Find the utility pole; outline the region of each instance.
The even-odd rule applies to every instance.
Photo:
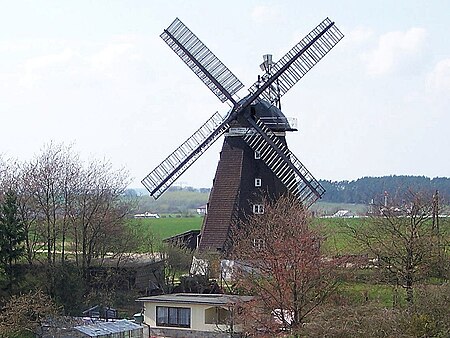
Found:
[[[440,229],[439,228],[439,192],[440,191],[436,190],[434,196],[433,194],[432,207],[432,225],[433,229],[438,236],[439,236]]]
[[[441,239],[440,235],[439,216],[439,192],[440,191],[436,190],[432,200],[432,229],[435,235],[436,235],[437,245],[438,265],[438,269],[439,277],[442,277],[444,274],[443,270],[443,265],[441,249]]]

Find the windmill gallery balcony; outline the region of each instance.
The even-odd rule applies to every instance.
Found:
[[[297,130],[298,123],[297,118],[293,117],[262,117],[259,119],[264,122],[265,126],[274,131],[286,130],[286,126],[288,126],[289,130]],[[230,127],[225,136],[240,136],[251,133],[258,133],[254,128],[238,127]]]

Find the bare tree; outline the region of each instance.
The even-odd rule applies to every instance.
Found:
[[[60,236],[61,246],[61,263],[64,265],[66,257],[66,244],[67,236],[71,234],[69,233],[70,223],[70,217],[72,206],[77,198],[79,179],[83,169],[83,164],[77,154],[69,150],[62,159],[63,165],[63,171],[61,177],[61,194],[62,202],[61,206],[62,210],[62,214],[60,218],[61,238]]]
[[[333,260],[324,258],[321,253],[321,236],[310,227],[311,217],[294,196],[283,196],[275,202],[265,201],[265,209],[263,215],[252,215],[245,224],[239,225],[233,234],[233,247],[232,256],[235,261],[236,283],[237,290],[254,296],[253,300],[243,305],[244,310],[242,318],[247,329],[251,333],[261,336],[264,332],[271,336],[280,330],[297,335],[306,319],[326,298],[336,287],[337,281],[333,272],[337,263]]]
[[[60,233],[60,224],[59,219],[63,211],[62,207],[64,202],[62,198],[62,178],[64,171],[65,156],[71,150],[61,144],[56,144],[50,143],[44,147],[40,154],[35,157],[28,165],[28,190],[33,198],[33,203],[36,211],[37,221],[42,227],[38,229],[45,243],[45,247],[47,259],[47,263],[50,267],[55,263],[56,257],[56,247]]]
[[[16,179],[14,180],[18,198],[17,202],[19,210],[25,229],[25,246],[26,258],[29,264],[32,265],[36,258],[36,253],[44,248],[45,245],[42,241],[40,229],[41,225],[37,220],[38,215],[33,192],[30,188],[32,174],[32,167],[27,163],[17,165],[16,174]]]
[[[378,261],[378,265],[390,273],[395,285],[403,287],[406,291],[406,300],[409,305],[413,304],[414,285],[420,277],[425,275],[426,271],[435,260],[437,252],[438,239],[432,225],[433,209],[433,200],[424,194],[410,192],[401,202],[379,207],[379,215],[375,215],[357,227],[347,226],[353,237],[367,249]]]
[[[119,236],[123,235],[125,218],[129,211],[129,206],[121,197],[129,182],[128,175],[124,169],[114,170],[110,162],[106,161],[91,161],[82,171],[78,179],[78,183],[74,201],[70,206],[70,220],[77,264],[85,271],[90,267],[92,259],[100,256],[104,253],[113,248],[116,243],[115,238]]]

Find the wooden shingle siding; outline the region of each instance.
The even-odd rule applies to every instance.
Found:
[[[199,251],[211,251],[222,250],[228,235],[230,225],[241,183],[242,165],[244,153],[243,149],[236,147],[232,147],[225,138],[214,180],[213,188],[211,192],[208,204],[208,213],[204,219],[199,246]]]

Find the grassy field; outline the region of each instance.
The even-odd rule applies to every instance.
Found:
[[[156,248],[160,247],[162,239],[163,239],[191,230],[201,228],[203,217],[164,217],[166,218],[152,219],[131,219],[129,222],[129,226],[140,236],[146,238],[154,238]]]
[[[368,220],[367,218],[314,218],[313,225],[325,238],[323,245],[326,254],[331,256],[349,254],[357,254],[363,251],[347,232],[346,227],[349,226],[353,227],[364,226],[364,222]],[[201,228],[203,217],[198,216],[194,217],[181,217],[173,215],[172,217],[167,217],[156,219],[130,219],[129,225],[135,233],[142,237],[153,237],[158,248],[162,239],[166,238],[191,230]],[[442,226],[441,231],[448,236],[450,235],[450,227],[446,226]]]
[[[330,255],[349,254],[357,254],[361,252],[361,248],[356,243],[347,232],[346,227],[349,226],[354,227],[363,226],[365,219],[357,218],[314,218],[313,224],[325,238],[324,247],[326,253]]]
[[[375,303],[383,307],[391,307],[393,304],[394,295],[395,291],[393,286],[388,284],[357,283],[352,283],[346,282],[338,286],[338,291],[341,295],[347,298],[351,303],[356,304],[363,304],[367,302]],[[403,305],[406,292],[402,287],[397,289],[398,300]]]
[[[128,224],[140,237],[154,237],[156,243],[158,247],[162,239],[166,238],[191,230],[201,228],[203,217],[177,217],[173,216],[156,219],[131,219]],[[358,253],[360,251],[350,237],[343,232],[345,225],[349,224],[353,226],[361,223],[361,219],[345,219],[329,218],[325,219],[321,218],[314,219],[314,226],[318,227],[319,231],[325,236],[326,240],[324,244],[324,248],[328,253],[333,255]]]

